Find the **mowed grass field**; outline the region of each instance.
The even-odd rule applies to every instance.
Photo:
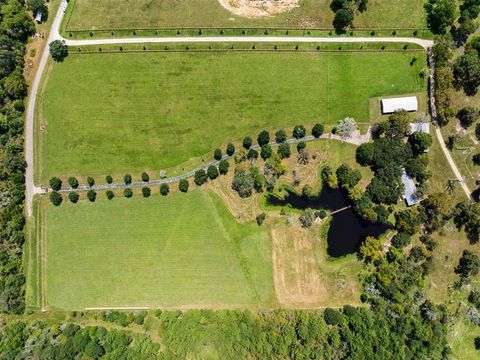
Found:
[[[300,124],[310,126],[317,122],[333,125],[346,116],[352,116],[360,122],[369,122],[369,97],[412,93],[425,91],[425,80],[418,76],[426,61],[423,53],[395,52],[321,53],[307,52],[223,51],[213,52],[195,52],[147,53],[70,55],[64,62],[53,65],[45,77],[37,119],[37,180],[44,182],[51,176],[101,176],[141,171],[167,169],[202,156],[211,157],[210,151],[228,142],[250,135],[254,137],[262,129],[275,130]],[[410,62],[414,56],[419,59],[412,66]]]
[[[65,24],[66,31],[82,30],[162,28],[179,27],[244,27],[331,28],[334,14],[330,9],[331,0],[303,0],[299,1],[300,6],[289,12],[261,18],[248,18],[237,16],[222,7],[218,0],[104,0],[100,1],[90,0],[72,0],[69,6],[74,8],[69,11]],[[425,11],[423,10],[424,0],[369,0],[367,12],[357,14],[354,24],[356,28],[425,28]]]
[[[82,201],[75,205],[65,204],[58,208],[48,204],[46,211],[46,302],[48,307],[54,309],[80,309],[92,307],[184,307],[225,307],[270,305],[274,296],[270,244],[267,233],[255,224],[243,225],[236,222],[216,195],[207,191],[194,190],[188,193],[173,193],[165,197],[154,195],[147,199],[139,196],[129,199],[117,197],[110,201],[101,195],[95,203]]]

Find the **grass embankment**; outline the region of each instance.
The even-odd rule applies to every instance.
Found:
[[[130,199],[116,198],[112,202],[100,197],[94,204],[83,200],[77,204],[65,204],[57,208],[49,204],[46,208],[46,256],[48,260],[46,268],[46,302],[48,307],[54,309],[79,309],[93,307],[215,307],[250,307],[258,305],[269,306],[273,300],[273,291],[270,242],[265,230],[255,225],[241,225],[236,222],[218,198],[210,192],[202,192],[197,190],[187,194],[173,193],[166,197],[155,195],[148,199],[138,196]]]
[[[381,53],[377,52],[354,53],[280,52],[247,51],[243,52],[206,52],[185,53],[148,53],[71,55],[63,63],[57,64],[47,71],[37,116],[37,170],[37,182],[44,183],[50,176],[102,176],[171,168],[195,158],[194,165],[201,163],[200,157],[210,158],[209,152],[221,145],[256,133],[263,128],[275,130],[301,123],[309,127],[317,122],[332,124],[347,116],[352,116],[360,122],[369,123],[369,98],[374,96],[402,94],[424,91],[426,82],[418,75],[424,65],[424,53],[414,52],[419,61],[410,66],[412,54],[408,52]]]
[[[93,0],[72,0],[62,26],[65,35],[79,38],[86,37],[110,37],[113,30],[116,37],[149,36],[175,36],[179,30],[182,35],[199,35],[198,29],[203,29],[201,34],[210,36],[229,35],[262,35],[267,30],[269,35],[322,36],[336,35],[334,31],[330,34],[334,14],[330,8],[331,0],[309,0],[300,2],[300,6],[291,11],[268,17],[252,18],[237,16],[222,7],[218,0],[188,0],[184,1],[168,0],[139,0],[133,4],[126,0],[104,0],[100,3]],[[423,9],[424,0],[369,0],[367,12],[356,14],[354,25],[355,36],[369,36],[373,28],[375,36],[410,36],[431,37],[430,32],[426,30],[425,13]],[[311,29],[308,33],[305,29]]]

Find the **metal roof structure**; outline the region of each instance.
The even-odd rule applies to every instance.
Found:
[[[381,99],[382,114],[387,114],[395,112],[396,110],[417,111],[418,109],[418,102],[416,96],[409,97],[403,97],[397,98]]]
[[[430,124],[426,122],[418,122],[414,123],[410,123],[410,127],[411,133],[417,132],[421,132],[429,134],[430,132]]]
[[[417,188],[412,178],[407,175],[404,169],[403,168],[401,178],[404,185],[404,192],[403,197],[405,200],[407,204],[407,206],[412,206],[417,204],[421,202],[421,199],[417,198],[416,193]]]

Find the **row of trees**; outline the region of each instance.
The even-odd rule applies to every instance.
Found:
[[[49,184],[52,190],[58,191],[62,188],[63,182],[60,178],[54,177],[49,180]],[[72,176],[73,177],[68,177],[67,182],[71,188],[76,189],[80,186],[80,184],[77,178]],[[123,178],[124,184],[129,185],[133,182],[133,178],[131,174],[125,174]],[[142,172],[141,177],[141,181],[146,183],[150,181],[150,175],[146,172]],[[87,177],[86,182],[89,187],[93,187],[95,184],[95,179],[92,177]],[[106,184],[112,184],[114,179],[110,174],[105,177]]]
[[[25,107],[24,100],[28,90],[27,84],[23,75],[25,46],[29,37],[34,31],[34,26],[23,2],[18,0],[2,0],[0,4],[0,157],[0,243],[1,247],[0,272],[0,312],[19,313],[24,312],[24,286],[25,280],[22,268],[22,258],[23,244],[25,240],[24,229],[25,224],[24,211],[25,172],[23,127],[24,123],[23,115]]]
[[[50,193],[49,198],[53,205],[58,206],[63,202],[63,197],[58,191],[54,191]],[[73,203],[77,203],[80,199],[80,195],[74,191],[70,191],[67,196],[69,201]],[[97,198],[97,192],[93,189],[86,192],[87,199],[91,202],[95,202]],[[184,179],[179,181],[179,190],[183,192],[188,192],[189,184],[187,180]],[[159,190],[161,195],[166,196],[170,193],[170,188],[168,184],[164,183],[165,184],[161,184]],[[151,187],[145,186],[141,188],[142,194],[144,198],[150,197],[151,193]],[[123,195],[127,198],[133,197],[133,190],[130,188],[124,188]],[[111,200],[115,197],[115,193],[111,190],[107,190],[105,193],[107,199]]]

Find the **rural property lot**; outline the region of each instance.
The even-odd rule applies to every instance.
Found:
[[[369,122],[369,97],[413,93],[425,91],[425,81],[419,75],[425,63],[424,53],[394,52],[332,53],[297,52],[231,51],[199,52],[90,54],[69,56],[64,62],[53,65],[45,79],[43,93],[39,99],[37,153],[39,153],[37,179],[44,182],[51,176],[119,174],[147,169],[160,170],[181,164],[192,158],[203,156],[216,147],[247,135],[255,135],[262,128],[273,130],[301,123],[309,126],[317,122],[332,124],[347,116],[352,116],[360,122]],[[409,63],[414,56],[419,60],[413,64]]]
[[[218,197],[209,192],[196,190],[189,193],[173,193],[166,197],[155,195],[148,199],[137,196],[130,199],[116,198],[111,201],[102,196],[94,203],[83,201],[75,205],[65,204],[58,208],[49,204],[46,209],[46,300],[48,308],[81,309],[91,307],[127,307],[135,306],[164,307],[200,306],[205,307],[220,307],[270,305],[273,297],[272,269],[269,237],[265,230],[255,225],[240,225],[232,217]]]
[[[256,18],[248,18],[237,16],[222,7],[218,0],[110,0],[97,1],[93,0],[73,0],[73,9],[66,19],[65,27],[67,31],[84,30],[115,29],[127,29],[185,27],[223,27],[227,28],[242,27],[248,28],[255,27],[331,28],[334,14],[330,8],[331,0],[304,0],[299,2],[300,6],[289,12],[270,17]],[[354,26],[358,28],[425,28],[425,13],[423,9],[424,0],[368,0],[368,10],[356,16]]]

